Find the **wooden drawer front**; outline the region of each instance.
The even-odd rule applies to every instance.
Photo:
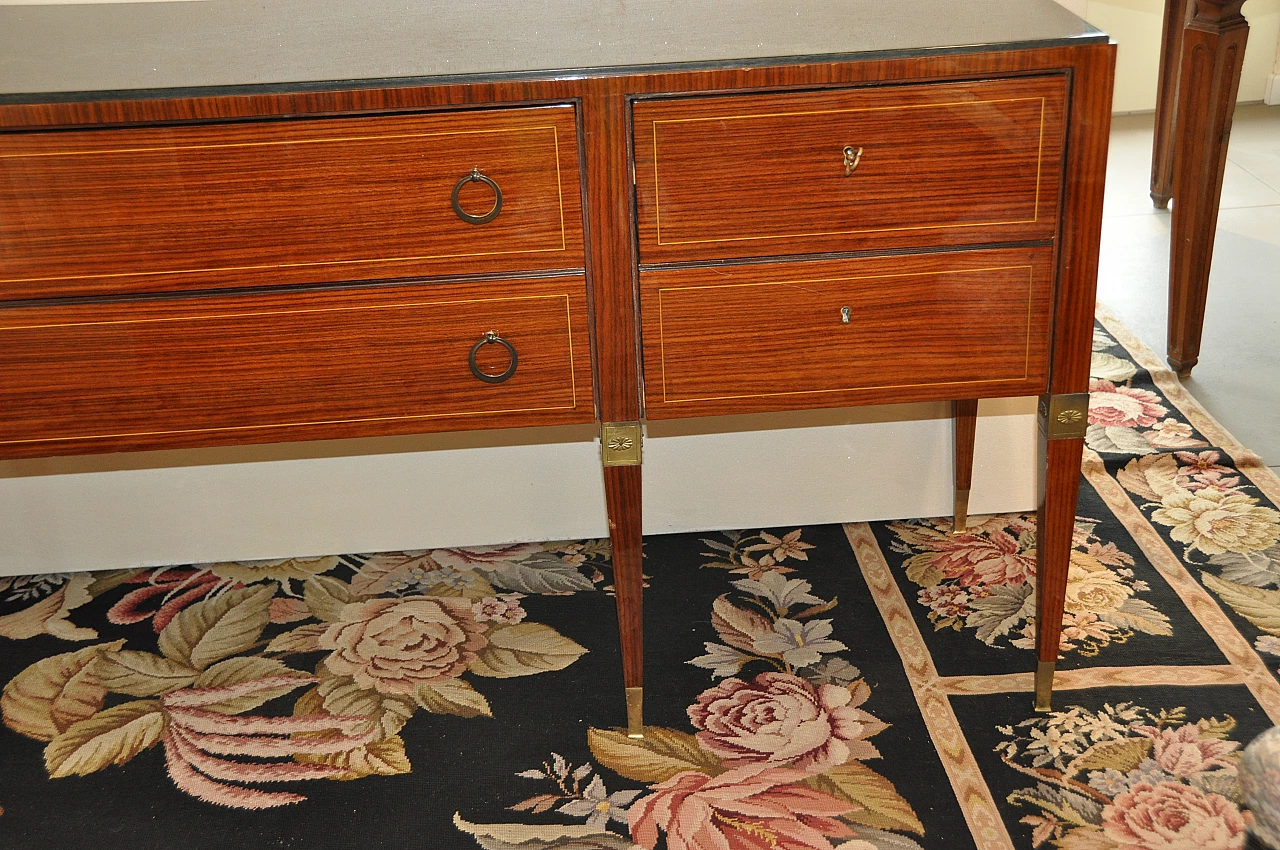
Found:
[[[310,439],[471,428],[591,422],[594,418],[584,284],[581,276],[510,284],[372,287],[338,292],[149,300],[130,303],[0,309],[0,457],[36,456],[110,450]],[[474,377],[467,362],[471,347],[491,329],[515,346],[519,360],[514,376],[502,383],[486,383]],[[500,373],[510,362],[499,344],[482,346],[478,366],[490,373]]]
[[[652,271],[641,274],[647,417],[658,418],[914,400],[1036,394],[1044,391],[1047,377],[1052,250],[1042,249],[1001,250],[849,260]],[[849,322],[841,321],[847,306]]]
[[[584,267],[576,127],[573,106],[496,111],[295,120],[0,135],[0,300],[48,295],[152,291],[550,269]],[[504,200],[497,218],[480,225],[463,222],[452,207],[453,187],[475,167],[498,184]],[[481,182],[467,180],[458,196],[465,213],[483,214],[493,206],[494,192]]]
[[[1054,236],[1064,135],[1065,77],[1054,77],[648,102],[635,105],[636,163],[642,262],[651,263],[705,259],[1041,239]],[[845,146],[863,151],[846,177]]]

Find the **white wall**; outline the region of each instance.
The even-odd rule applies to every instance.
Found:
[[[1278,39],[1276,47],[1276,53],[1275,60],[1273,64],[1272,73],[1268,76],[1264,96],[1264,102],[1270,105],[1275,105],[1280,104],[1280,39]]]
[[[1114,110],[1118,112],[1150,111],[1155,108],[1156,87],[1164,4],[1164,0],[1057,0],[1062,4],[1109,34],[1118,45]],[[1270,80],[1280,69],[1277,64],[1280,59],[1280,0],[1248,0],[1242,10],[1250,26],[1238,99],[1247,102],[1264,100]]]
[[[590,426],[351,441],[0,462],[0,574],[13,574],[552,539],[607,535],[597,440]],[[644,522],[646,533],[951,514],[952,443],[948,404],[911,405],[653,424],[644,446]],[[1036,503],[1034,402],[1030,399],[981,403],[972,512],[1026,510]]]

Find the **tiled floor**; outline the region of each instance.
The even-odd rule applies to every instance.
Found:
[[[1280,106],[1248,105],[1238,106],[1230,144],[1215,245],[1200,360],[1184,386],[1241,442],[1259,454],[1269,466],[1280,473]],[[1156,210],[1148,197],[1153,119],[1152,114],[1116,116],[1113,122],[1104,215],[1098,295],[1147,345],[1163,355],[1166,348],[1170,212]]]

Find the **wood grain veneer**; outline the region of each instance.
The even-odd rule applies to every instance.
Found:
[[[374,287],[324,292],[163,299],[0,310],[0,410],[0,457],[44,456],[144,446],[150,448],[415,432],[510,425],[584,423],[593,420],[586,309],[581,277],[495,284]],[[467,359],[472,346],[491,329],[516,346],[519,359],[515,375],[501,385],[482,382],[471,374]],[[510,361],[499,345],[484,345],[477,358],[481,369],[501,373]]]
[[[1042,391],[1047,381],[1051,248],[1034,248],[741,266],[648,271],[641,275],[645,339],[647,416],[658,418],[893,401],[1032,394]]]
[[[1068,150],[1063,176],[1062,220],[1064,224],[1057,240],[1052,360],[1048,390],[1051,394],[1088,393],[1104,185],[1111,115],[1110,110],[1116,53],[1113,45],[1100,45],[1079,54],[1073,64],[1069,119],[1073,141]],[[1054,662],[1058,659],[1063,607],[1076,514],[1084,439],[1041,440],[1040,499],[1037,515],[1036,654],[1040,662]]]
[[[10,412],[4,457],[487,427],[640,419],[658,417],[944,398],[1083,391],[1087,376],[1113,48],[1095,34],[1073,43],[858,57],[787,55],[779,60],[691,62],[687,67],[631,67],[311,86],[297,92],[264,88],[92,95],[0,104],[0,145],[56,145],[82,138],[189,138],[344,127],[527,128],[530,115],[555,127],[563,228],[546,216],[523,220],[504,207],[508,233],[445,221],[420,219],[443,250],[417,250],[416,216],[439,197],[433,186],[479,166],[465,145],[442,145],[437,154],[462,171],[414,184],[419,162],[379,153],[371,171],[328,161],[305,166],[247,155],[218,166],[232,188],[260,180],[262,205],[237,220],[262,222],[262,230],[219,240],[219,192],[205,193],[203,245],[191,234],[128,194],[185,176],[189,162],[156,161],[115,186],[130,203],[96,202],[114,236],[67,249],[64,224],[87,215],[64,198],[58,213],[30,209],[56,175],[0,178],[0,197],[22,207],[20,243],[27,265],[4,273],[0,300],[102,294],[134,300],[0,308],[0,406]],[[1038,606],[1041,659],[1055,657],[1080,457],[1080,441],[1057,440],[1046,449]],[[641,684],[641,467],[604,469],[627,686]],[[508,384],[482,385],[466,372],[465,351],[489,328],[511,338],[521,352],[520,370]],[[502,185],[546,186],[548,158],[516,144]],[[657,181],[651,150],[655,116],[697,129],[659,159],[676,177]],[[662,367],[687,384],[681,397],[747,388],[738,399],[666,401]],[[741,132],[743,107],[788,111],[788,119]],[[292,225],[276,192],[286,193],[314,225],[278,239]],[[863,146],[866,160],[845,184],[840,147]],[[896,153],[843,137],[851,127],[893,141]],[[904,256],[813,259],[802,255],[892,249]],[[467,283],[417,281],[417,277],[501,275],[509,279]],[[685,291],[683,310],[663,315],[662,288]],[[138,299],[138,293],[206,289],[201,297]],[[840,340],[839,307],[851,306],[853,339]],[[733,287],[733,300],[690,295],[696,288]],[[1019,245],[984,251],[910,252],[1013,242]],[[814,158],[834,164],[838,177],[816,176]],[[337,285],[376,278],[401,281],[384,287]],[[142,245],[124,221],[155,229]],[[760,264],[714,264],[733,257],[771,257]],[[894,285],[871,287],[853,280],[892,276]],[[761,395],[786,379],[802,391]],[[767,286],[786,288],[786,300],[761,297]],[[164,265],[177,257],[199,257],[198,267]],[[378,144],[351,149],[349,158],[369,158]],[[260,288],[252,295],[216,294],[242,285]],[[851,184],[864,190],[852,203],[838,194]],[[184,321],[195,331],[187,341],[171,331]],[[658,202],[663,205],[663,246],[657,243]],[[365,210],[382,225],[363,234]]]
[[[55,133],[0,134],[0,296],[0,300],[43,296],[193,289],[584,267],[576,124],[573,106],[494,111],[102,129]],[[450,201],[454,186],[475,167],[495,181],[504,195],[501,210],[494,220],[475,226],[457,216]],[[458,194],[464,211],[479,215],[494,207],[494,192],[481,182],[468,181]]]
[[[650,263],[747,256],[1047,239],[1055,233],[1064,132],[1065,76],[923,85],[889,86],[739,97],[690,98],[637,103],[635,110],[638,221],[642,261]],[[859,151],[856,167],[849,171],[844,160],[845,147]]]
[[[1177,156],[1170,156],[1174,205],[1171,224],[1170,279],[1167,330],[1167,362],[1182,377],[1188,377],[1198,360],[1227,151],[1248,34],[1247,22],[1240,12],[1244,0],[1192,0],[1192,17],[1182,37],[1175,133]]]

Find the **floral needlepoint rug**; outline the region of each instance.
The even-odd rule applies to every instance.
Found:
[[[1242,847],[1250,815],[1243,809],[1237,772],[1242,746],[1280,718],[1280,480],[1211,420],[1124,330],[1102,313],[1095,340],[1093,394],[1053,713],[1031,711],[1035,516],[973,516],[966,534],[951,535],[949,518],[660,536],[646,539],[646,738],[626,737],[608,542],[572,541],[0,578],[0,759],[0,847],[33,850],[216,848],[572,850],[942,850],[1225,850]]]

